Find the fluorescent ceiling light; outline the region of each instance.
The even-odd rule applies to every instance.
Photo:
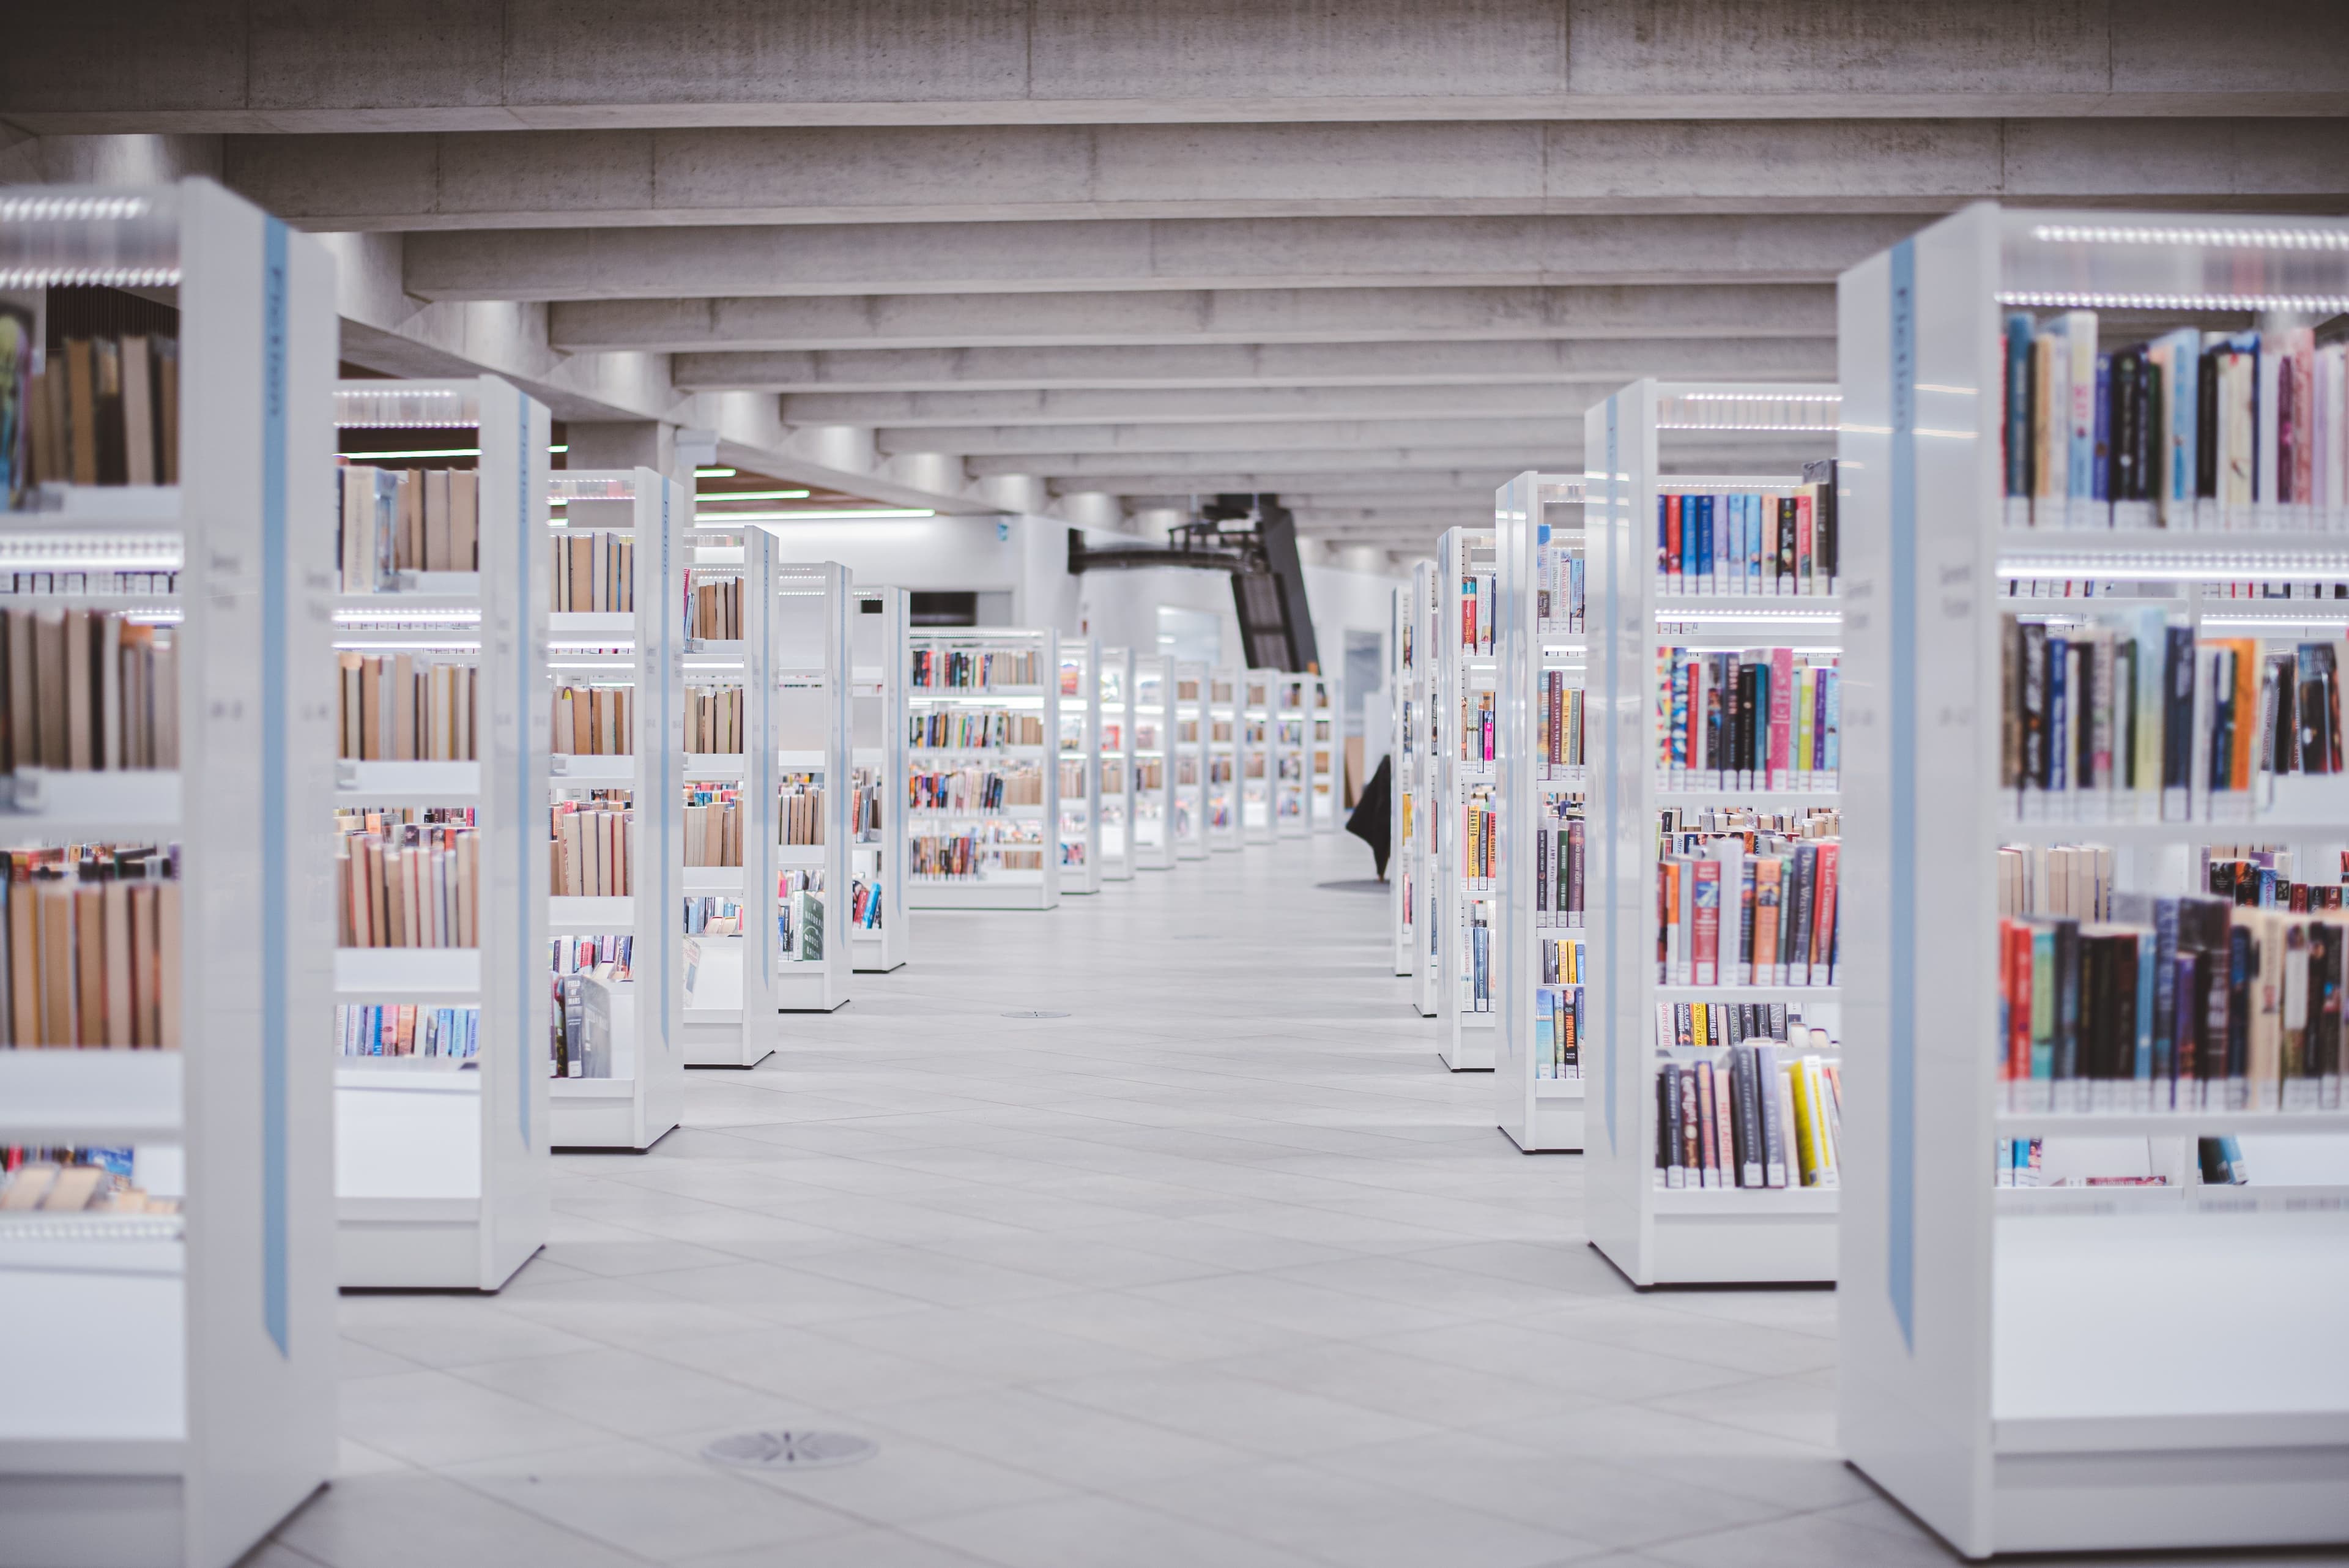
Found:
[[[802,521],[836,521],[874,519],[910,519],[929,518],[936,515],[932,509],[869,508],[864,509],[770,511],[750,511],[728,513],[696,513],[697,524],[703,527],[722,527],[739,524]]]
[[[337,454],[347,460],[378,459],[422,459],[471,457],[479,458],[481,449],[473,447],[456,449],[425,449],[385,452],[345,452]],[[568,444],[554,444],[547,449],[550,453],[567,453]]]
[[[764,500],[795,500],[807,499],[812,493],[808,489],[775,489],[758,491],[701,493],[696,498],[700,503]]]
[[[734,477],[738,472],[735,468],[720,466],[696,467],[696,477],[707,477],[726,478]]]

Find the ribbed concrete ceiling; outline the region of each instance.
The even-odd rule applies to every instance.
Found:
[[[1963,202],[2342,213],[2349,202],[2349,37],[2336,5],[2085,4],[2084,0],[862,0],[854,5],[585,0],[254,6],[239,0],[98,1],[26,9],[0,61],[1,174],[63,180],[106,167],[104,136],[170,134],[176,166],[208,169],[301,226],[344,234],[346,357],[394,372],[477,364],[531,383],[572,419],[658,417],[714,425],[758,471],[942,510],[1060,504],[1089,519],[1222,489],[1278,489],[1309,534],[1411,548],[1488,508],[1491,486],[1524,466],[1578,467],[1581,409],[1633,377],[1831,379],[1834,278],[1841,268]]]

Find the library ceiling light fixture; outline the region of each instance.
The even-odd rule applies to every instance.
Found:
[[[336,609],[333,614],[335,624],[350,626],[407,624],[477,625],[481,618],[480,609],[461,607],[385,607]]]
[[[737,492],[707,492],[699,493],[696,498],[698,503],[777,500],[798,500],[810,498],[811,493],[808,489],[773,489]]]
[[[2319,227],[2272,229],[2044,224],[2033,227],[2032,237],[2044,243],[2169,245],[2205,245],[2261,249],[2335,251],[2349,250],[2349,230]]]
[[[85,286],[148,287],[176,286],[182,279],[179,267],[29,267],[0,268],[0,288],[30,288],[52,286]]]
[[[2003,291],[1997,296],[1999,304],[2048,308],[2107,309],[2157,311],[2218,311],[2221,312],[2281,310],[2333,315],[2349,311],[2349,296],[2295,296],[2245,294],[2160,295],[2153,294],[2078,293],[2035,290]]]
[[[1677,400],[1693,402],[1761,402],[1839,404],[1841,394],[1834,392],[1785,394],[1758,391],[1752,393],[1711,392],[1662,393],[1662,400]]]
[[[83,221],[123,221],[145,216],[150,209],[150,202],[144,196],[102,196],[97,195],[18,197],[0,201],[0,222]]]
[[[697,527],[726,526],[736,524],[804,521],[852,521],[870,519],[923,519],[936,516],[934,509],[899,508],[742,511],[713,513],[696,512]]]

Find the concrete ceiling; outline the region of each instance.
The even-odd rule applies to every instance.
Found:
[[[876,0],[843,5],[643,0],[377,0],[365,7],[218,0],[89,0],[16,17],[0,64],[0,179],[68,182],[208,171],[335,244],[344,270],[345,358],[396,374],[492,369],[530,386],[571,421],[652,419],[718,429],[730,461],[813,485],[939,511],[1050,510],[1093,524],[1221,490],[1280,492],[1310,535],[1410,551],[1489,511],[1491,487],[1521,468],[1579,469],[1581,410],[1633,378],[1827,380],[1831,376],[1837,272],[1965,202],[2231,211],[2349,212],[2349,36],[2333,4],[2109,5],[2081,0]]]

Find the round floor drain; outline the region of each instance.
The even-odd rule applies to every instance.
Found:
[[[861,1437],[837,1432],[772,1430],[736,1434],[714,1440],[702,1449],[702,1457],[710,1462],[738,1468],[768,1469],[809,1469],[847,1465],[871,1458],[877,1450],[874,1443]]]
[[[1038,1010],[1022,1010],[1003,1012],[1001,1016],[1010,1019],[1020,1020],[1059,1019],[1071,1016],[1067,1012]]]

